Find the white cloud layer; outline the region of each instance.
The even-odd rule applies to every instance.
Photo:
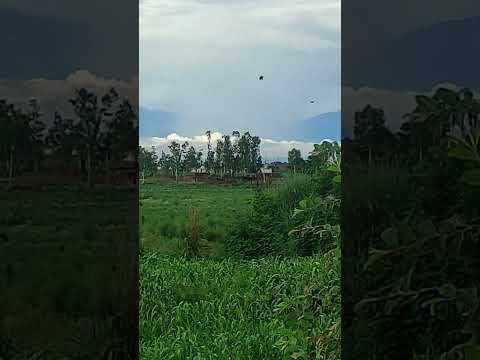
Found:
[[[26,106],[30,98],[36,98],[39,102],[41,108],[46,117],[47,123],[53,116],[53,112],[57,109],[67,116],[72,116],[71,107],[67,100],[74,96],[75,89],[85,88],[96,93],[99,97],[108,91],[111,87],[115,88],[121,97],[129,99],[133,106],[138,107],[138,77],[128,81],[113,79],[99,77],[85,70],[80,70],[71,74],[65,79],[46,79],[42,78],[26,80],[0,80],[0,99],[6,99],[10,102],[20,106]]]
[[[340,108],[340,29],[341,9],[339,0],[240,0],[236,1],[216,0],[142,0],[140,4],[140,104],[144,106],[177,113],[179,119],[178,132],[193,135],[210,128],[228,131],[234,128],[268,135],[273,133],[287,135],[286,129],[295,121],[325,112],[336,111]],[[264,81],[257,81],[260,74],[265,76]],[[310,99],[316,99],[316,104],[310,104]]]

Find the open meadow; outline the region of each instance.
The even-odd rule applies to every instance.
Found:
[[[203,254],[217,256],[223,254],[225,240],[235,217],[241,216],[243,212],[248,211],[248,205],[254,194],[254,188],[250,186],[228,186],[197,183],[181,183],[177,185],[174,181],[152,179],[147,179],[146,183],[140,186],[139,200],[140,204],[140,241],[142,250],[155,250],[163,253],[180,254],[184,251],[184,240],[187,231],[188,211],[192,208],[198,208],[201,233],[201,250]]]
[[[136,189],[112,189],[108,191],[100,189],[88,191],[79,186],[17,186],[9,191],[1,190],[0,211],[0,307],[1,311],[0,334],[0,359],[10,359],[15,355],[30,356],[42,352],[45,359],[64,358],[65,354],[93,358],[100,344],[106,347],[113,338],[111,320],[115,315],[130,313],[134,314],[136,281],[137,223],[137,216],[134,205],[137,201]],[[116,299],[115,303],[108,299]]]
[[[231,186],[194,183],[179,183],[149,178],[140,187],[140,234],[141,248],[140,271],[140,359],[340,359],[340,251],[338,246],[308,257],[292,256],[266,256],[248,260],[227,250],[232,246],[232,238],[238,238],[238,225],[254,212],[257,188],[244,185]],[[199,256],[188,256],[188,239],[193,227],[200,242]],[[272,194],[294,188],[300,193],[298,181],[282,182],[265,191]],[[192,208],[197,209],[196,228],[192,226],[189,214]],[[278,220],[283,221],[284,214],[276,210]],[[279,193],[278,198],[289,198]]]

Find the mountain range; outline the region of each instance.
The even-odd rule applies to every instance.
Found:
[[[339,140],[341,135],[341,113],[339,111],[320,114],[316,116],[291,123],[293,124],[287,135],[279,136],[279,140],[285,139],[290,140],[295,140],[305,142],[318,142],[325,139]],[[139,128],[140,137],[164,137],[177,131],[176,125],[177,121],[176,114],[159,110],[154,110],[140,107],[139,117],[140,121],[140,130]],[[265,137],[271,138],[269,135]]]
[[[317,143],[324,139],[329,139],[339,141],[341,137],[341,112],[339,111],[324,113],[296,122],[292,127],[289,135],[292,139],[305,142],[312,142]]]
[[[355,87],[364,86],[395,90],[410,90],[425,91],[440,83],[450,83],[473,88],[478,88],[480,83],[480,73],[477,69],[478,61],[475,55],[480,53],[480,43],[477,36],[480,32],[480,16],[458,20],[446,21],[415,30],[401,37],[384,44],[378,44],[375,53],[363,53],[360,48],[354,58],[362,58],[362,64],[360,65],[348,62],[344,68],[344,83]],[[361,66],[362,71],[357,67]]]
[[[166,136],[171,133],[175,132],[176,128],[176,117],[174,113],[167,112],[160,110],[153,110],[142,107],[140,107],[139,112],[139,137],[162,137]]]

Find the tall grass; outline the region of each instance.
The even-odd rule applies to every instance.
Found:
[[[199,215],[198,222],[200,242],[200,248],[207,246],[211,249],[215,249],[215,256],[223,253],[224,242],[228,238],[234,219],[247,209],[249,200],[254,194],[253,189],[245,186],[226,187],[217,185],[195,184],[178,184],[173,183],[165,182],[147,183],[140,187],[140,240],[142,247],[145,251],[159,251],[172,254],[182,254],[188,251],[187,236],[190,232],[189,209],[194,208],[198,209]]]
[[[216,260],[201,258],[196,260],[152,254],[142,256],[140,266],[140,355],[142,359],[298,359],[340,359],[340,253],[337,249],[316,257],[289,259],[270,258],[248,261],[235,261],[231,259]]]
[[[200,248],[200,229],[199,216],[198,209],[194,208],[189,209],[188,218],[187,230],[186,239],[187,251],[187,255],[192,256],[198,256]]]

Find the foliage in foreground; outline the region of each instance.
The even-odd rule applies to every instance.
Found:
[[[286,259],[270,258],[248,261],[201,259],[189,261],[183,258],[163,256],[155,253],[142,256],[140,264],[140,355],[142,359],[339,359],[340,335],[340,252],[338,248],[323,255],[307,258]]]
[[[479,139],[480,135],[480,101],[468,88],[457,91],[440,88],[431,96],[417,96],[415,109],[409,114],[398,137],[390,136],[390,143],[385,144],[384,111],[369,106],[357,114],[362,135],[354,140],[358,156],[362,145],[368,149],[368,161],[361,162],[350,159],[344,169],[344,218],[349,220],[348,226],[342,228],[342,237],[349,240],[344,243],[342,271],[352,276],[342,278],[344,300],[343,309],[343,346],[349,359],[366,358],[407,359],[478,359],[480,355],[479,279],[478,242],[480,235],[479,213],[480,183]],[[390,163],[384,162],[374,166],[377,154],[381,153]]]
[[[310,256],[317,253],[322,253],[336,246],[339,242],[340,229],[339,224],[340,204],[338,184],[334,181],[336,173],[326,168],[321,168],[315,176],[305,175],[298,175],[287,178],[273,188],[265,190],[258,190],[254,198],[251,211],[245,216],[238,219],[231,236],[226,243],[226,250],[229,255],[250,258],[272,255],[301,256]]]

